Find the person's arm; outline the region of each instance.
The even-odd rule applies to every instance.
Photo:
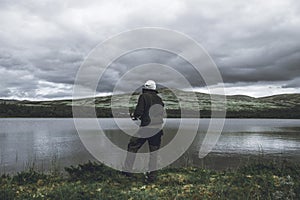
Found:
[[[144,113],[145,101],[143,95],[140,95],[138,101],[138,102],[135,109],[133,116],[135,118],[140,118],[143,114]]]

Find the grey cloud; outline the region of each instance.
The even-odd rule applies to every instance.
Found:
[[[300,88],[300,78],[295,78],[295,79],[287,81],[282,87],[285,88]]]
[[[0,67],[0,72],[2,75],[0,81],[1,88],[0,89],[0,95],[4,97],[6,97],[13,96],[14,98],[19,97],[27,98],[31,98],[35,96],[35,91],[37,87],[38,80],[33,77],[30,72],[29,72],[25,70],[12,70],[14,71],[4,69]]]
[[[258,13],[261,5],[249,4],[243,6],[241,2],[232,2],[223,7],[215,7],[216,13],[211,10],[204,10],[208,4],[204,4],[203,12],[199,12],[199,8],[202,4],[195,4],[195,7],[191,7],[185,15],[178,21],[174,25],[175,28],[180,23],[180,27],[202,43],[208,50],[219,67],[222,73],[224,80],[231,83],[243,81],[246,82],[291,80],[295,77],[300,75],[299,71],[294,69],[292,66],[298,66],[299,61],[293,61],[288,57],[296,53],[300,50],[300,42],[299,38],[300,32],[300,27],[294,25],[290,20],[298,19],[297,8],[279,7],[280,5],[273,10],[272,4],[261,6],[267,8],[263,13]],[[299,8],[299,2],[293,1],[293,4]],[[290,14],[285,13],[285,9],[294,14]],[[251,7],[257,9],[258,12],[251,10]],[[191,28],[190,24],[199,24]],[[258,15],[250,15],[256,13]]]
[[[231,67],[221,67],[221,71],[225,82],[229,82],[231,83],[244,81],[248,82],[267,81],[287,81],[292,80],[300,76],[300,46],[299,50],[294,52],[290,52],[286,55],[285,52],[282,52],[282,55],[273,56],[268,59],[268,57],[262,64],[262,61],[253,59],[252,63],[241,63],[240,66]],[[263,55],[258,57],[262,59]]]
[[[299,23],[300,3],[294,0],[284,1],[270,1],[257,3],[256,1],[230,1],[226,2],[189,0],[185,1],[173,1],[167,13],[162,10],[152,9],[155,5],[159,7],[158,3],[151,3],[147,2],[143,5],[136,2],[131,5],[117,1],[111,1],[111,6],[105,1],[90,1],[86,2],[78,1],[12,1],[2,0],[0,4],[0,64],[1,82],[0,97],[7,97],[16,95],[34,98],[40,81],[45,81],[50,83],[72,85],[75,79],[77,71],[87,55],[98,43],[119,32],[141,26],[160,26],[180,31],[192,37],[207,50],[221,71],[225,83],[243,83],[250,85],[256,82],[283,83],[283,87],[299,87],[300,67],[300,28]],[[139,51],[123,56],[114,62],[105,73],[98,87],[98,91],[111,91],[120,77],[134,66],[149,63],[159,63],[172,66],[185,76],[194,87],[204,86],[203,80],[190,64],[175,55],[160,51]],[[70,94],[68,87],[65,92],[59,92],[55,94],[45,94],[45,98],[63,97]],[[120,6],[119,11],[109,10],[105,14],[101,15],[105,6],[110,9]],[[132,38],[132,42],[138,43],[146,38]],[[182,47],[185,45],[174,42],[174,46]],[[177,81],[167,77],[168,81]],[[169,3],[162,1],[162,6]],[[22,79],[30,75],[32,78]],[[175,4],[178,8],[171,9]],[[157,76],[165,76],[158,73]],[[96,76],[91,72],[91,76]]]
[[[118,59],[110,66],[108,68],[103,75],[103,77],[100,81],[98,91],[107,92],[111,92],[119,80],[124,75],[128,72],[134,68],[145,64],[152,63],[156,63],[168,66],[175,70],[188,80],[192,86],[196,87],[205,86],[203,80],[197,70],[195,70],[193,66],[182,58],[177,55],[171,53],[163,50],[151,49],[145,49],[132,52],[123,56]],[[141,86],[147,79],[154,78],[164,81],[159,84],[163,84],[167,82],[174,82],[173,86],[177,88],[182,88],[181,83],[176,84],[176,80],[172,77],[165,73],[165,70],[157,70],[153,71],[149,65],[149,68],[144,70],[142,74],[136,74],[133,76],[131,76],[132,81],[139,81]],[[141,77],[143,77],[143,81],[141,81]]]

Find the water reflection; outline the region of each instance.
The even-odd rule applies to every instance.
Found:
[[[19,171],[29,166],[33,163],[42,170],[47,170],[53,167],[54,164],[62,169],[64,166],[75,165],[86,162],[94,159],[87,151],[82,144],[77,133],[72,119],[0,119],[0,173],[7,172]],[[212,167],[237,165],[239,161],[242,157],[247,157],[265,155],[292,159],[297,162],[300,162],[300,120],[246,119],[227,119],[222,134],[217,144],[209,155],[202,160],[198,158],[198,152],[209,123],[209,119],[200,119],[200,124],[197,137],[191,146],[185,154],[172,165],[175,166],[196,165]],[[105,133],[112,142],[125,150],[130,136],[120,131],[115,123],[110,119],[100,119],[101,123],[105,129]],[[178,128],[179,121],[176,119],[168,119],[164,128],[164,135],[162,139],[163,146],[169,143],[175,135]],[[148,152],[147,142],[139,152]],[[113,159],[117,159],[119,155],[111,155]],[[93,132],[97,135],[97,130],[86,130]]]

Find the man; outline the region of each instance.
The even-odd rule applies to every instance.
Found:
[[[147,178],[148,181],[153,181],[156,177],[156,173],[152,170],[156,170],[157,160],[157,155],[156,151],[160,148],[161,142],[161,136],[163,135],[162,124],[163,124],[164,104],[161,98],[157,95],[156,84],[153,80],[147,80],[143,87],[142,93],[139,97],[137,105],[135,110],[133,114],[131,114],[131,118],[134,120],[140,119],[141,121],[140,128],[136,135],[130,139],[128,146],[127,151],[132,153],[128,153],[125,162],[125,168],[128,172],[133,166],[135,158],[135,155],[145,142],[148,141],[149,148],[150,152],[149,169],[150,173],[148,173]],[[127,176],[131,176],[131,173],[125,172],[123,173]]]

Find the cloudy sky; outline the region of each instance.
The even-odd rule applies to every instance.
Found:
[[[204,47],[217,65],[223,78],[226,94],[243,94],[256,97],[284,93],[300,93],[300,3],[296,0],[268,0],[264,1],[254,0],[245,1],[233,0],[161,0],[157,1],[149,0],[124,0],[88,1],[46,0],[36,1],[0,0],[0,98],[11,99],[28,99],[32,100],[70,98],[72,97],[73,86],[77,71],[92,49],[108,38],[121,32],[141,27],[160,27],[179,31],[191,37]],[[98,92],[106,93],[111,91],[115,82],[123,75],[117,70],[125,71],[129,69],[125,67],[154,62],[172,65],[180,65],[182,72],[198,91],[207,91],[193,76],[194,72],[188,64],[183,64],[179,58],[166,52],[147,50],[126,55],[116,61],[106,72]]]

